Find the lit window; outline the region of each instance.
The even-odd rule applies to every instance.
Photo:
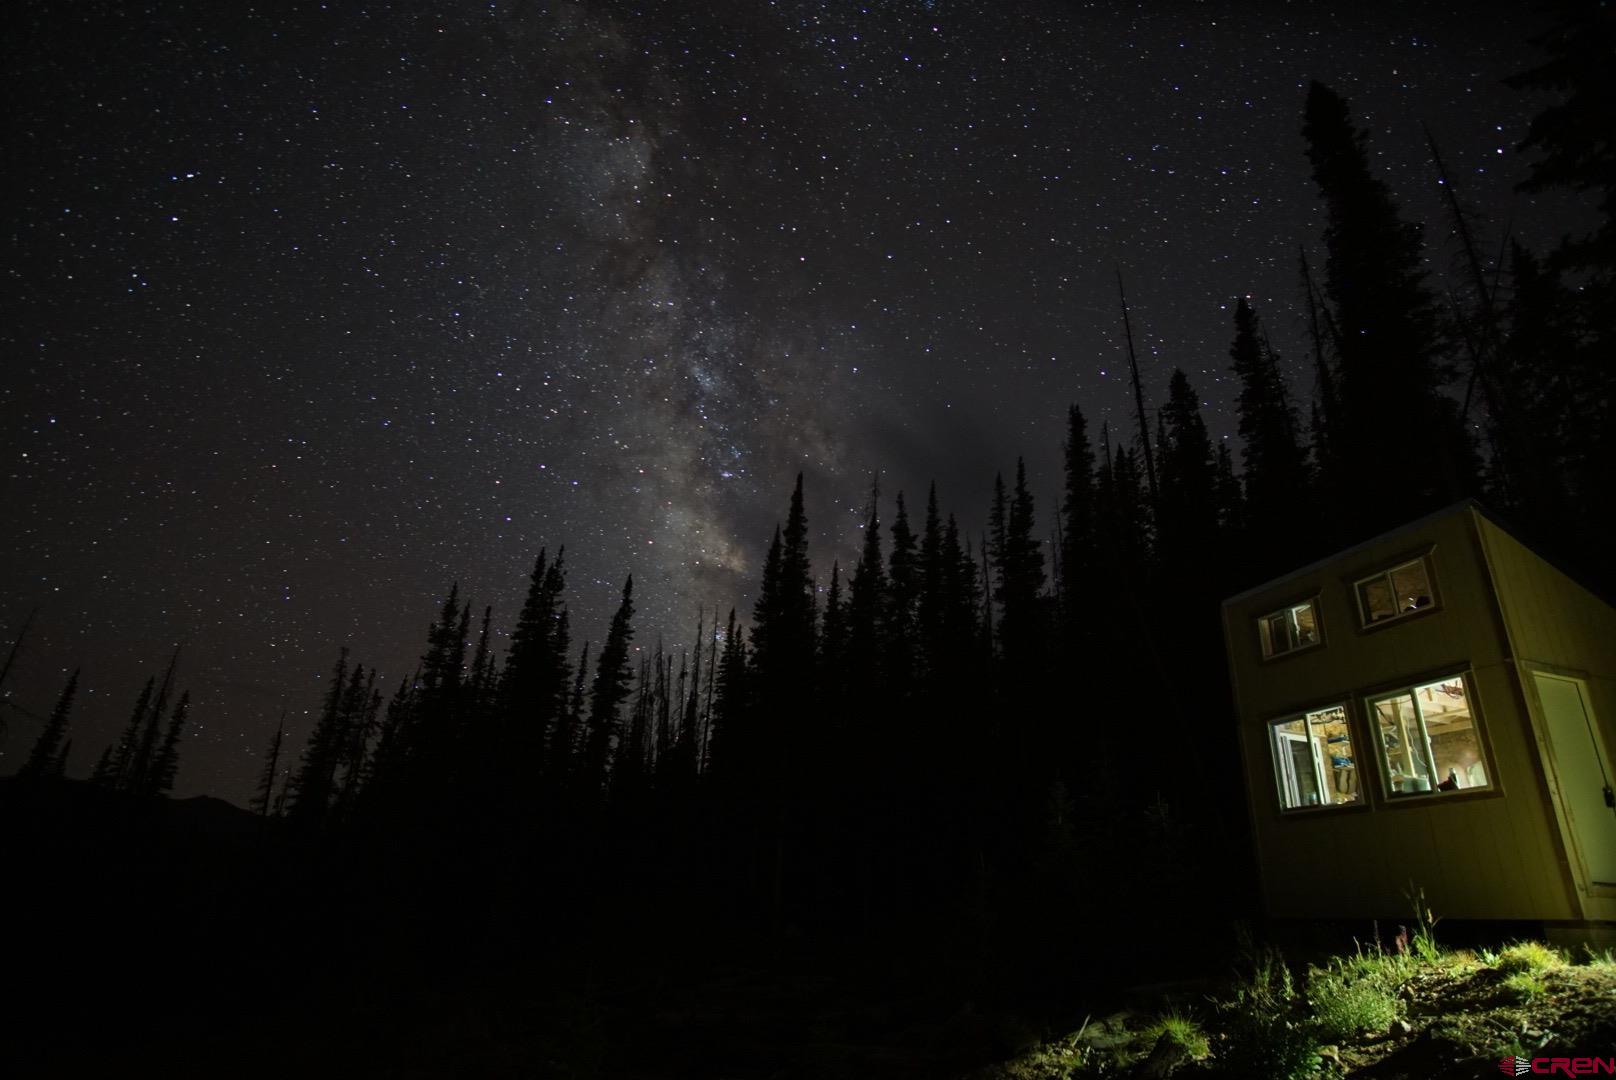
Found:
[[[1359,778],[1344,704],[1333,706],[1271,723],[1270,734],[1281,808],[1291,810],[1355,804],[1361,801]]]
[[[1377,734],[1383,773],[1388,793],[1393,797],[1489,787],[1489,780],[1482,757],[1478,731],[1465,678],[1456,676],[1371,699],[1369,709]]]
[[[1312,599],[1263,616],[1258,621],[1263,657],[1267,659],[1318,644],[1320,640],[1317,612]]]
[[[1412,560],[1356,582],[1355,589],[1363,625],[1368,626],[1395,619],[1434,606],[1429,570],[1425,557]]]

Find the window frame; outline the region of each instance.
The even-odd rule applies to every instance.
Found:
[[[1256,633],[1259,659],[1264,663],[1274,662],[1321,647],[1325,644],[1325,631],[1320,602],[1320,593],[1316,591],[1258,615],[1252,622]],[[1312,609],[1315,629],[1315,641],[1303,644],[1298,644],[1288,649],[1271,653],[1267,650],[1264,624],[1273,617],[1293,612],[1304,604]]]
[[[1441,610],[1443,606],[1433,558],[1434,545],[1403,554],[1395,559],[1376,562],[1375,569],[1359,571],[1344,579],[1358,617],[1358,630],[1362,633],[1372,632]],[[1384,618],[1371,620],[1364,603],[1360,587],[1377,579],[1383,579],[1391,592],[1391,574],[1416,564],[1423,566],[1430,603],[1410,610],[1399,610]]]
[[[1433,798],[1445,803],[1473,799],[1501,797],[1504,793],[1492,751],[1473,668],[1443,669],[1357,693],[1356,698],[1369,739],[1365,744],[1373,753],[1376,763],[1379,803],[1388,808],[1407,805],[1428,805]],[[1406,694],[1413,700],[1433,775],[1436,768],[1435,755],[1431,750],[1429,730],[1419,712],[1418,690],[1438,683],[1456,681],[1462,683],[1474,733],[1478,760],[1488,777],[1486,786],[1440,790],[1440,780],[1433,776],[1429,790],[1394,791],[1376,707],[1378,703]]]
[[[1364,811],[1370,808],[1369,788],[1366,783],[1358,749],[1353,749],[1353,764],[1357,771],[1357,799],[1341,803],[1324,801],[1310,805],[1286,806],[1287,787],[1284,767],[1277,751],[1281,738],[1294,742],[1295,737],[1287,733],[1283,735],[1277,730],[1283,725],[1302,720],[1309,731],[1308,756],[1314,767],[1314,778],[1321,792],[1331,790],[1311,736],[1312,717],[1340,709],[1350,746],[1360,742],[1360,726],[1354,722],[1352,697],[1347,696],[1271,717],[1265,721],[1264,725],[1275,800],[1274,806],[1281,818],[1308,816],[1320,813]],[[1286,760],[1294,767],[1294,759]]]

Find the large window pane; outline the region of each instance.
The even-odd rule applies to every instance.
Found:
[[[1430,751],[1419,723],[1418,714],[1412,694],[1404,694],[1376,701],[1373,712],[1378,726],[1389,791],[1393,796],[1432,791],[1430,763]]]
[[[1460,675],[1373,700],[1370,705],[1377,729],[1388,792],[1392,797],[1487,787],[1489,783],[1466,683]]]
[[[1339,705],[1270,724],[1271,743],[1281,807],[1286,810],[1345,805],[1358,802],[1361,798],[1356,765],[1344,706]]]
[[[1477,727],[1464,678],[1457,676],[1418,688],[1415,694],[1429,738],[1437,786],[1441,790],[1454,790],[1489,786],[1482,756]]]

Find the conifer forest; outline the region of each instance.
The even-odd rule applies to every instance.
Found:
[[[990,490],[891,490],[879,474],[842,498],[862,501],[861,549],[850,563],[811,542],[812,469],[773,478],[776,522],[747,600],[704,604],[680,641],[647,634],[640,615],[659,585],[623,571],[609,623],[580,618],[574,569],[585,537],[546,536],[520,596],[481,596],[445,579],[411,672],[381,674],[362,635],[328,645],[329,675],[302,731],[283,721],[249,752],[262,769],[249,807],[170,798],[197,723],[185,653],[152,655],[150,680],[127,688],[127,721],[115,739],[92,747],[75,727],[84,673],[74,670],[54,702],[13,699],[6,684],[28,665],[66,661],[30,647],[27,612],[9,612],[1,721],[15,775],[0,780],[9,933],[6,1041],[18,1075],[850,1076],[804,1063],[793,1010],[819,994],[933,1018],[945,1048],[924,1068],[888,1061],[870,1075],[920,1075],[983,1064],[1004,1046],[972,1025],[996,1008],[1054,1009],[1085,994],[1220,964],[1236,925],[1261,919],[1219,605],[1229,596],[1467,498],[1607,600],[1614,597],[1616,328],[1616,38],[1607,4],[1564,3],[1511,87],[1544,103],[1512,163],[1521,188],[1585,198],[1591,226],[1534,250],[1476,218],[1432,137],[1429,173],[1449,200],[1447,220],[1415,221],[1378,170],[1374,138],[1344,93],[1314,80],[1293,101],[1322,233],[1297,239],[1290,306],[1235,301],[1217,366],[1230,382],[1237,438],[1213,437],[1195,372],[1164,372],[1165,397],[1141,389],[1129,280],[1092,302],[1125,327],[1134,405],[1125,423],[1067,408],[1057,478],[1003,460]],[[1305,325],[1305,356],[1280,356],[1268,327]],[[1434,256],[1434,231],[1459,239]]]

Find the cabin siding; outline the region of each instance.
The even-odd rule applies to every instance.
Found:
[[[1524,699],[1535,702],[1535,692],[1526,692],[1536,670],[1577,678],[1586,690],[1607,763],[1616,764],[1616,611],[1500,528],[1478,515],[1479,534],[1494,580],[1494,585],[1513,651],[1514,665]],[[1570,886],[1576,888],[1561,819],[1553,814],[1557,785],[1551,756],[1543,754],[1548,742],[1541,717],[1531,714],[1535,704],[1523,710],[1528,744],[1535,760],[1549,760],[1537,779],[1560,859],[1565,863]],[[1616,890],[1597,889],[1579,896],[1583,918],[1616,920]]]
[[[1456,918],[1550,920],[1616,917],[1579,902],[1544,773],[1515,655],[1561,658],[1557,666],[1587,670],[1596,712],[1610,746],[1611,680],[1594,655],[1616,641],[1616,616],[1465,504],[1228,601],[1222,611],[1264,897],[1271,913],[1284,917],[1409,917],[1411,883],[1439,915]],[[1488,792],[1390,799],[1371,740],[1367,696],[1459,672],[1467,675],[1485,764],[1493,786]],[[1270,720],[1346,701],[1364,806],[1281,812],[1269,742]],[[1428,556],[1436,606],[1369,628],[1360,627],[1354,582],[1379,569],[1421,554]],[[1315,595],[1323,644],[1272,660],[1263,661],[1256,625],[1258,617]],[[1568,606],[1575,614],[1565,621],[1551,616]]]

